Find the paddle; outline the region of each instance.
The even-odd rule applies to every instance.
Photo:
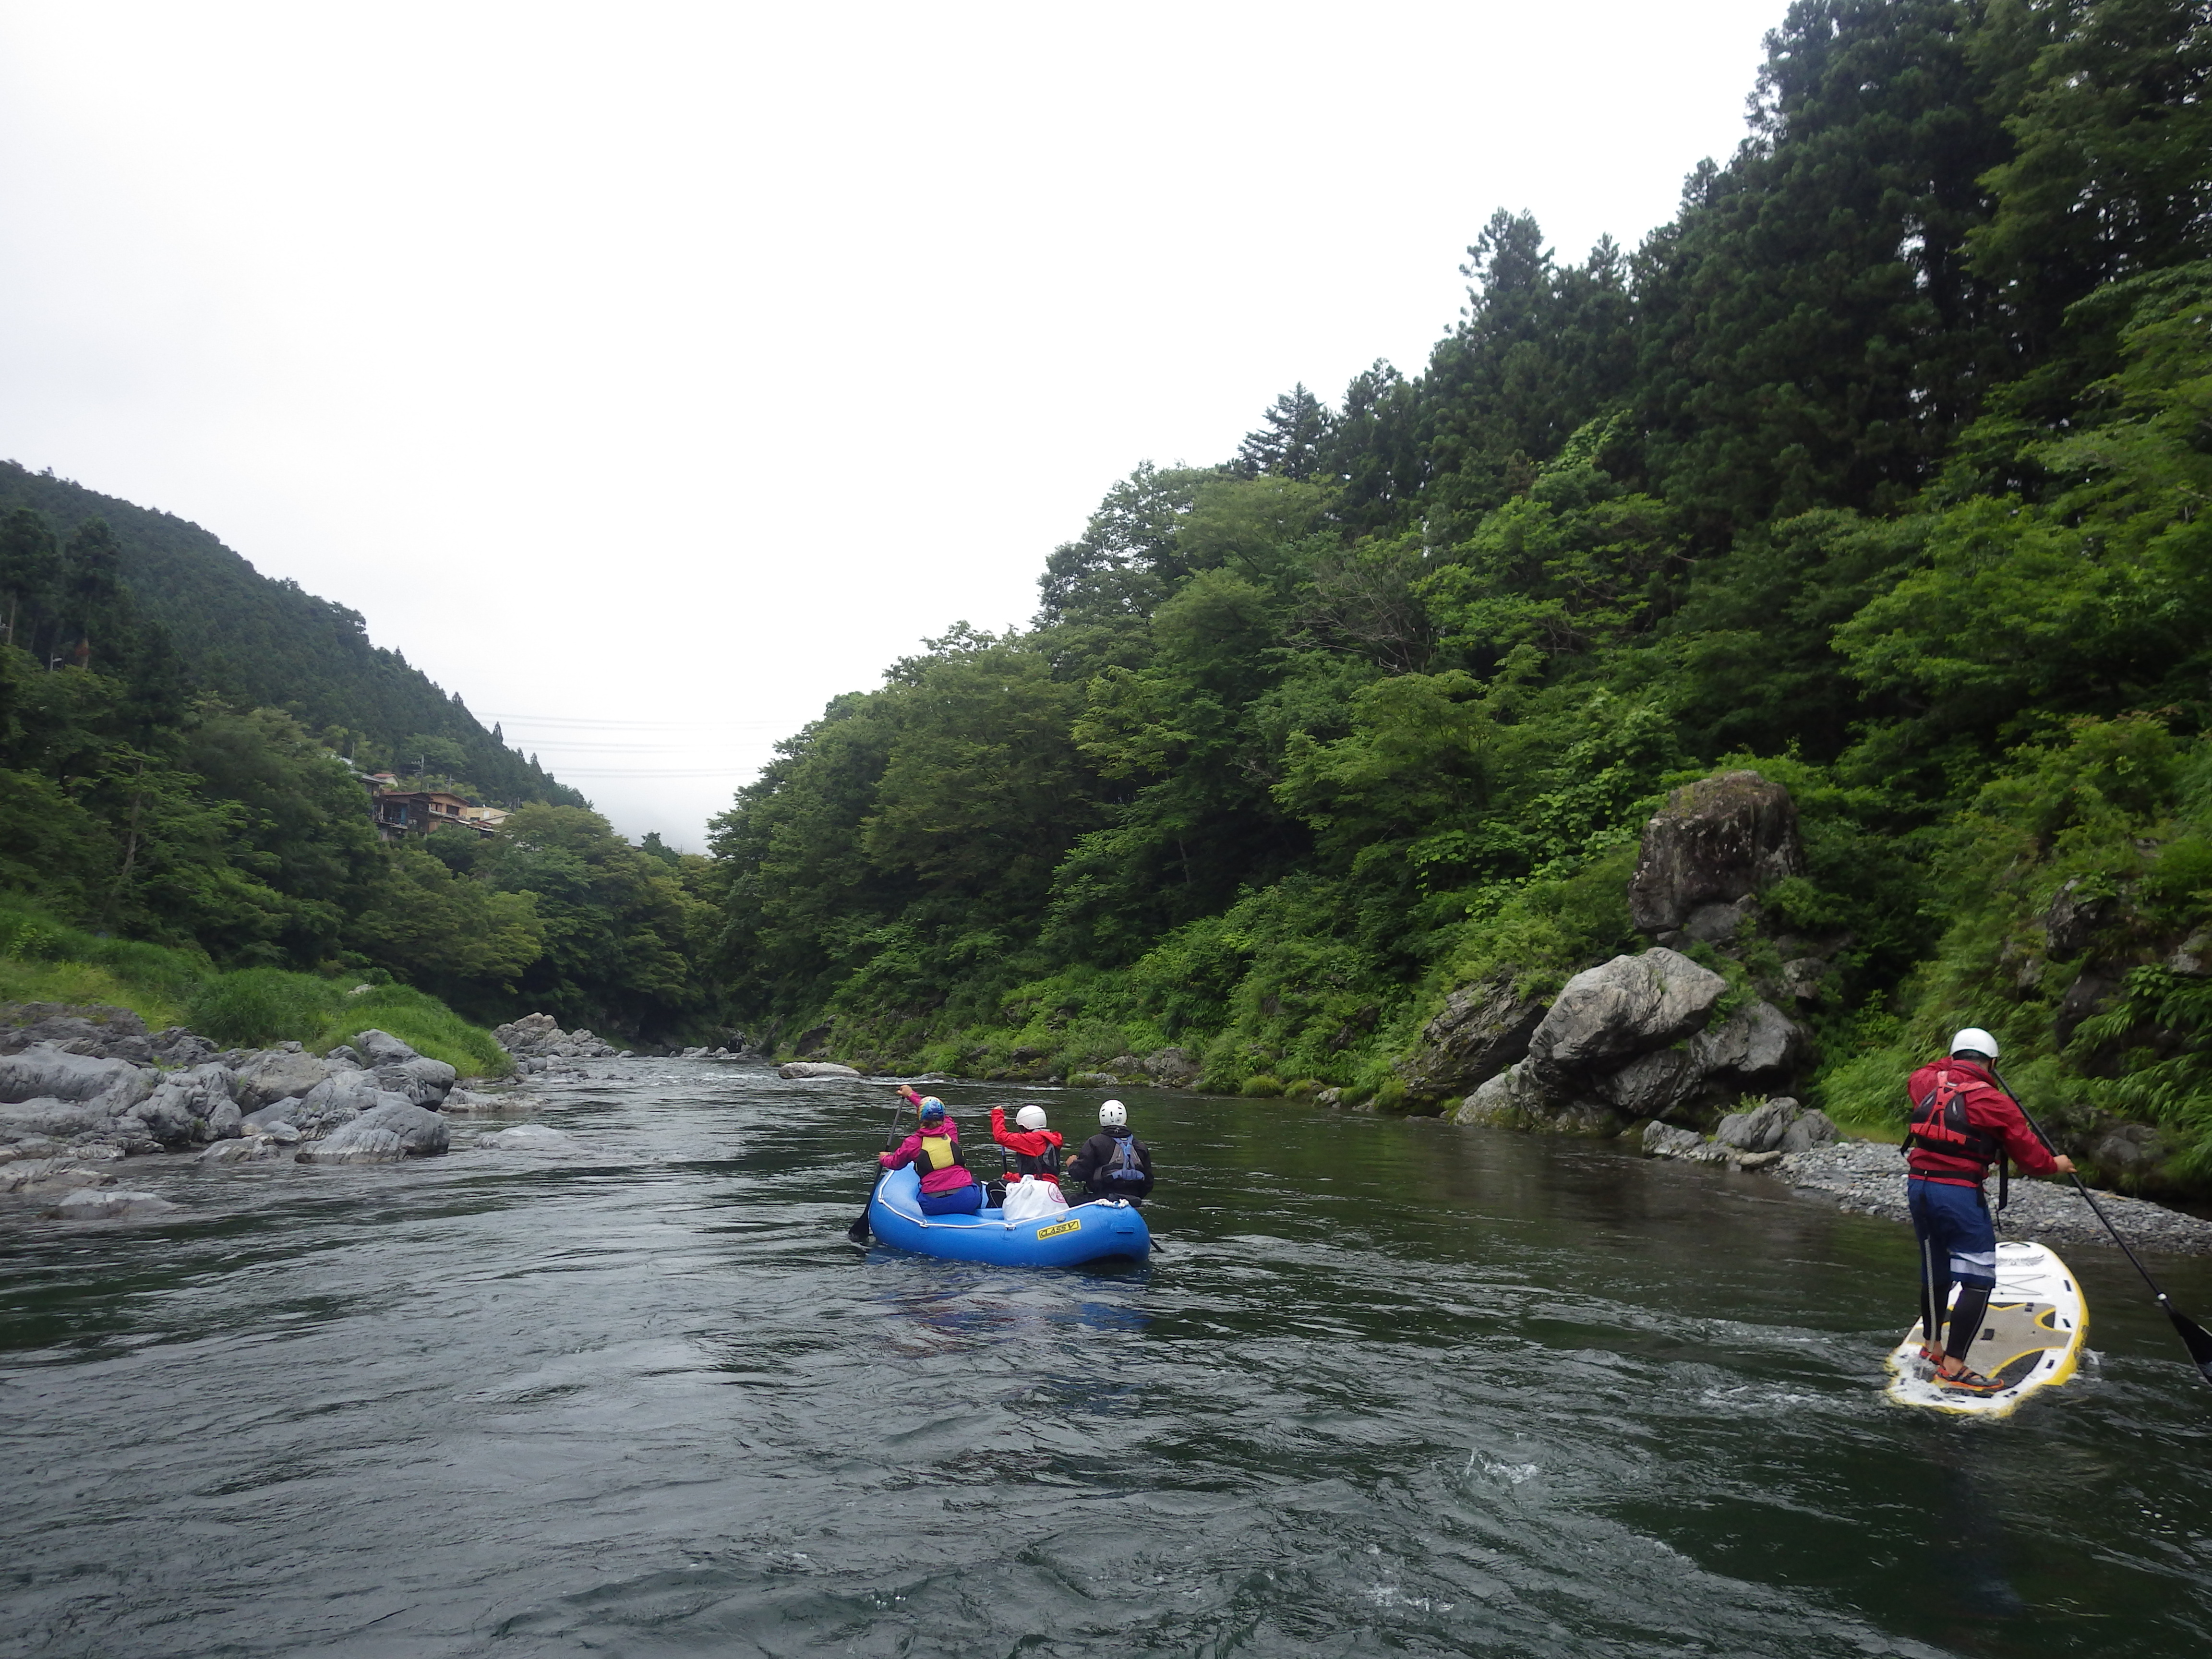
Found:
[[[2069,1172],[2073,1185],[2151,1291],[2157,1304],[2165,1311],[2207,1383],[2212,1385],[2212,1334],[2177,1310],[2079,1177]],[[2049,1139],[1991,1064],[1990,1073],[2013,1099],[2032,1131],[2048,1150],[2055,1151]]]
[[[872,1185],[867,1205],[848,1229],[848,1240],[858,1246],[866,1246],[871,1236],[868,1216],[876,1191],[887,1171],[879,1165],[878,1175]],[[900,1122],[908,1103],[902,1095],[895,1107],[894,1115],[884,1148],[887,1153],[896,1143]]]

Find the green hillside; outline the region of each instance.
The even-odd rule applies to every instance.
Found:
[[[1035,623],[1000,637],[957,628],[797,735],[716,826],[726,895],[721,958],[744,1018],[811,1029],[843,1055],[1042,1077],[1181,1045],[1214,1086],[1266,1094],[1292,1082],[1429,1110],[1395,1066],[1452,988],[1498,975],[1533,992],[1637,943],[1622,893],[1639,828],[1671,786],[1742,765],[1790,785],[1803,817],[1808,870],[1764,896],[1765,955],[1715,961],[1738,989],[1787,1000],[1774,952],[1818,944],[1825,976],[1796,1007],[1816,1038],[1818,1097],[1862,1120],[1890,1109],[1906,1063],[1961,1022],[1998,1030],[2014,1079],[2084,1146],[2112,1146],[2106,1174],[2212,1186],[2212,15],[2171,0],[1798,0],[1770,40],[1743,145],[1689,173],[1678,215],[1630,252],[1611,241],[1562,262],[1529,216],[1498,212],[1469,248],[1468,309],[1417,374],[1376,363],[1330,405],[1297,386],[1219,467],[1133,471],[1046,565]]]
[[[282,1004],[298,1036],[319,1026],[331,990],[391,980],[485,1024],[533,1011],[651,1041],[709,1029],[720,1005],[701,963],[711,931],[708,860],[628,843],[583,801],[498,740],[416,669],[369,642],[357,614],[265,578],[202,530],[15,467],[0,493],[0,899],[22,922],[0,940],[10,999],[69,1000],[94,988],[198,1008],[236,994]],[[429,781],[518,807],[492,839],[459,825],[391,844],[380,841],[359,768],[386,764],[413,773],[419,757]],[[158,985],[132,975],[152,962]]]
[[[519,804],[531,799],[586,807],[588,801],[506,744],[399,653],[372,644],[361,613],[307,592],[289,580],[269,578],[198,525],[9,463],[0,463],[0,517],[20,507],[35,510],[65,539],[89,520],[103,520],[112,533],[120,573],[144,616],[160,624],[197,685],[237,703],[283,709],[315,733],[329,732],[367,769],[413,771],[427,750],[429,773],[466,781],[487,799]]]

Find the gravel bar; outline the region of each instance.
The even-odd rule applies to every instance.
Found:
[[[1832,1199],[1848,1211],[1907,1222],[1903,1160],[1895,1144],[1859,1140],[1786,1155],[1767,1171],[1798,1189]],[[1996,1216],[1999,1238],[2109,1244],[2110,1238],[2069,1182],[2060,1179],[2014,1179],[2008,1206]],[[2146,1200],[2099,1190],[2096,1201],[2130,1243],[2139,1249],[2172,1254],[2212,1255],[2212,1223]]]

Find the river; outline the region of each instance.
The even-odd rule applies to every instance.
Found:
[[[2212,1399],[2113,1251],[2069,1249],[2091,1299],[2095,1360],[2081,1379],[1996,1425],[1938,1419],[1885,1404],[1880,1358],[1912,1313],[1910,1234],[1741,1174],[1644,1162],[1613,1147],[1187,1095],[1122,1091],[1165,1178],[1149,1213],[1164,1248],[1149,1267],[1081,1274],[961,1267],[846,1243],[890,1105],[881,1085],[781,1082],[763,1067],[633,1061],[545,1091],[564,1152],[464,1152],[398,1168],[154,1165],[140,1184],[191,1207],[158,1222],[73,1224],[2,1212],[7,1502],[0,1510],[0,1653],[48,1655],[2203,1655],[2212,1649]],[[1086,1130],[1096,1092],[945,1086],[971,1141],[988,1139],[978,1101],[1035,1098]],[[2178,1303],[2212,1314],[2212,1268],[2164,1261]]]

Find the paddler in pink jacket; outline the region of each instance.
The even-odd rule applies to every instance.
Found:
[[[920,1109],[920,1126],[896,1151],[881,1154],[878,1160],[887,1170],[895,1170],[913,1164],[921,1170],[919,1206],[925,1215],[972,1213],[982,1208],[984,1190],[964,1164],[959,1148],[957,1128],[940,1099],[920,1097],[908,1085],[902,1085],[901,1092]]]

